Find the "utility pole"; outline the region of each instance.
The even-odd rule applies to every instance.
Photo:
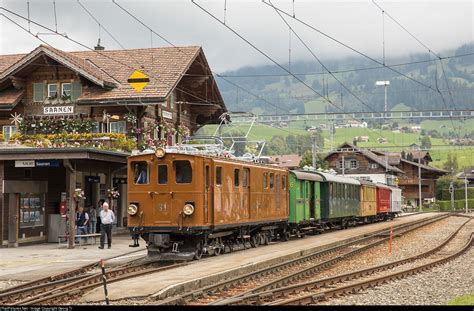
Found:
[[[450,183],[449,191],[451,195],[451,211],[454,211],[454,188],[452,180]]]
[[[419,150],[418,161],[418,173],[419,185],[418,189],[419,195],[419,211],[422,212],[422,202],[421,185],[421,164],[420,160],[421,156],[421,150]]]
[[[343,155],[342,158],[342,176],[345,176],[345,159]]]
[[[468,194],[467,187],[468,183],[467,178],[467,172],[465,169],[464,175],[465,191],[465,211],[467,215],[468,212]]]

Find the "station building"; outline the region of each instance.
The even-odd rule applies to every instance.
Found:
[[[219,123],[219,117],[227,110],[201,47],[182,47],[121,50],[104,50],[99,44],[95,51],[67,52],[43,45],[26,54],[0,55],[0,245],[14,247],[25,243],[52,242],[57,241],[58,228],[65,224],[61,207],[71,206],[78,189],[84,191],[85,198],[77,201],[84,207],[96,206],[99,199],[110,200],[117,216],[117,226],[126,226],[126,208],[127,197],[126,160],[135,145],[142,146],[149,144],[176,144],[184,137],[191,134],[203,125]],[[141,80],[128,80],[138,69]],[[109,190],[117,190],[121,196],[114,198]],[[134,87],[143,88],[138,92]]]

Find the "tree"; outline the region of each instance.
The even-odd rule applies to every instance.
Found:
[[[437,179],[436,184],[436,197],[438,200],[442,200],[442,191],[448,189],[450,185],[451,181],[453,183],[454,188],[460,188],[464,185],[463,181],[453,176],[447,175],[446,175]]]
[[[303,155],[302,159],[299,166],[302,168],[305,166],[312,166],[312,152],[309,150],[307,150]],[[328,162],[324,160],[323,156],[321,154],[317,154],[316,159],[316,168],[328,169],[330,167],[329,166]]]
[[[447,171],[452,175],[454,175],[458,170],[458,165],[457,156],[455,155],[452,156],[451,153],[448,153],[448,156],[446,161],[443,165],[443,168]]]
[[[421,141],[421,148],[424,149],[431,149],[431,141],[429,136],[423,136],[422,140]]]

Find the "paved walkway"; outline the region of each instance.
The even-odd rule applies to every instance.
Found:
[[[105,259],[141,250],[140,252],[131,254],[123,258],[110,260],[109,265],[117,264],[122,260],[127,260],[139,256],[143,256],[147,253],[144,241],[140,242],[140,247],[132,248],[127,246],[133,242],[129,235],[112,235],[112,249],[98,249],[99,244],[77,246],[73,249],[68,249],[64,243],[60,246],[56,243],[50,243],[35,245],[23,246],[16,248],[0,248],[0,281],[27,281],[57,274],[95,262]]]
[[[110,300],[117,300],[122,298],[153,295],[163,298],[183,290],[187,290],[217,282],[223,279],[243,273],[247,273],[266,266],[275,264],[282,260],[280,256],[293,257],[308,253],[312,250],[340,242],[356,236],[360,237],[364,235],[388,228],[392,225],[396,226],[411,221],[437,216],[437,213],[423,213],[398,218],[392,221],[362,226],[345,230],[331,232],[320,235],[311,236],[283,243],[273,243],[269,245],[214,257],[204,257],[199,261],[192,261],[186,266],[152,274],[138,278],[108,284],[108,295]],[[103,289],[93,290],[83,297],[82,301],[96,302],[103,300]]]

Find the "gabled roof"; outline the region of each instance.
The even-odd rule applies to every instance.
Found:
[[[151,48],[139,49],[66,52],[42,45],[28,54],[0,55],[0,82],[17,72],[42,55],[46,55],[51,58],[69,68],[93,83],[83,88],[81,96],[76,100],[80,104],[115,104],[130,101],[146,103],[156,103],[165,101],[171,92],[186,75],[187,71],[191,68],[201,68],[211,82],[208,87],[214,96],[216,102],[224,112],[227,111],[223,100],[203,52],[200,46]],[[136,92],[127,81],[130,76],[137,69],[149,76],[150,82],[140,93]],[[194,99],[197,95],[192,90],[186,89],[181,91],[193,93],[189,96]],[[209,96],[204,96],[209,100]]]
[[[339,146],[337,151],[335,151],[328,153],[325,157],[325,159],[334,154],[336,154],[342,152],[358,152],[360,153],[374,162],[380,165],[381,167],[386,168],[390,171],[402,174],[404,174],[404,172],[396,167],[387,164],[386,161],[381,159],[381,158],[371,151],[366,149],[360,148],[356,146],[346,142]]]
[[[14,108],[18,103],[25,95],[26,94],[25,90],[19,90],[12,88],[9,89],[1,92],[0,93],[0,110],[10,110]]]
[[[117,83],[102,70],[92,64],[85,59],[79,58],[72,53],[65,52],[45,45],[41,45],[31,52],[26,54],[8,67],[3,70],[0,74],[0,81],[3,81],[9,77],[29,65],[30,63],[43,55],[45,55],[76,72],[98,85],[102,87],[116,87]],[[10,57],[6,60],[14,60],[15,58]],[[2,60],[0,57],[0,63]]]
[[[417,167],[420,166],[420,168],[425,170],[430,171],[441,174],[447,174],[448,172],[448,171],[429,166],[422,164],[418,164],[418,162],[410,161],[406,159],[401,159],[401,162],[409,164]]]

